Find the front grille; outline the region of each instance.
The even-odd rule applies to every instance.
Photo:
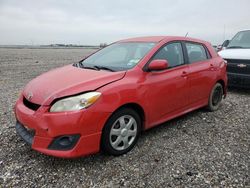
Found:
[[[250,88],[250,75],[248,76],[249,75],[235,74],[229,74],[228,77],[228,85],[231,86],[241,87],[246,88]]]
[[[23,98],[23,104],[28,108],[34,111],[38,110],[38,109],[41,105],[33,103],[29,101],[24,97]]]
[[[231,73],[246,74],[250,74],[250,60],[246,60],[230,59],[224,59],[228,62],[227,67],[227,72]]]

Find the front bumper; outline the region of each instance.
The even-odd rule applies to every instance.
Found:
[[[94,107],[91,111],[91,109],[72,112],[52,113],[48,112],[49,106],[41,106],[36,112],[26,107],[23,103],[22,96],[17,102],[15,106],[15,113],[17,121],[16,128],[18,134],[22,137],[24,141],[30,145],[33,149],[45,154],[54,156],[58,157],[69,158],[82,156],[87,155],[98,152],[100,148],[101,131],[106,121],[111,114],[107,112],[96,112]],[[72,148],[65,150],[61,150],[55,149],[50,147],[54,140],[59,137],[64,135],[79,135],[77,141]],[[31,129],[34,134],[29,133]]]
[[[236,87],[245,88],[250,88],[250,75],[243,74],[233,73],[228,73],[230,72],[227,73],[228,77],[228,86]]]
[[[21,137],[27,144],[31,146],[33,142],[34,138],[34,132],[32,135],[32,132],[29,132],[28,129],[25,128],[21,123],[17,121],[16,124],[16,130],[17,134],[21,136]]]

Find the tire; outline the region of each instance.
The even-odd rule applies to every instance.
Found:
[[[221,102],[223,98],[223,87],[220,83],[216,83],[213,88],[210,94],[208,104],[207,109],[212,112],[218,110],[221,104]]]
[[[101,149],[106,153],[116,156],[124,154],[130,151],[135,145],[138,139],[139,135],[141,131],[141,125],[142,125],[140,116],[139,115],[136,111],[130,108],[123,108],[119,110],[115,112],[114,112],[105,125],[102,132],[101,145]]]

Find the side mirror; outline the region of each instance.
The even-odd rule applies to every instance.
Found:
[[[164,70],[168,68],[168,62],[167,60],[157,59],[152,61],[151,61],[148,67],[148,70],[151,71],[157,71]]]
[[[222,49],[223,47],[227,47],[229,45],[230,41],[231,40],[225,40],[222,45]]]

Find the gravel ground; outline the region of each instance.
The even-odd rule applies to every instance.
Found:
[[[12,108],[21,90],[28,81],[42,73],[56,67],[75,62],[93,50],[71,49],[8,49],[0,48],[0,187],[100,187],[224,187],[250,187],[249,169],[250,121],[250,90],[239,90],[233,89],[229,90],[227,99],[223,101],[222,107],[216,112],[211,113],[201,109],[156,127],[143,133],[136,147],[126,155],[116,157],[100,154],[69,160],[46,156],[30,149],[15,133],[15,119]]]

